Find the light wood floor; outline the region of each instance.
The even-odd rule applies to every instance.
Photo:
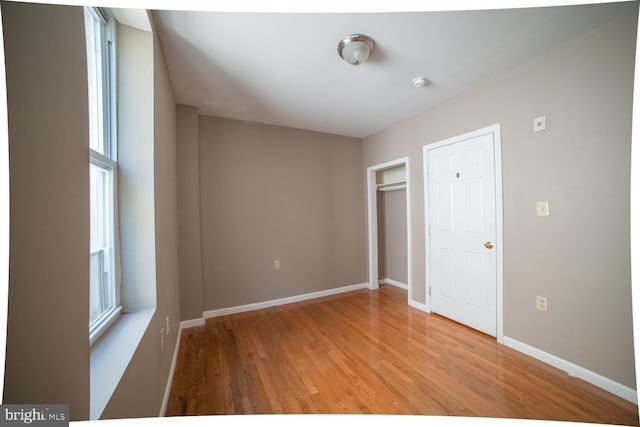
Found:
[[[406,291],[383,285],[378,292],[365,290],[257,311],[206,320],[205,326],[183,330],[177,364],[166,415],[257,414],[285,413],[290,414],[410,414],[521,418],[633,425],[639,425],[637,406],[523,354],[499,344],[493,338],[436,315],[427,314],[407,306]]]

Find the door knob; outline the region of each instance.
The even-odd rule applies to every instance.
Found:
[[[493,247],[493,243],[491,242],[486,242],[484,245],[484,247],[488,249],[492,249]]]

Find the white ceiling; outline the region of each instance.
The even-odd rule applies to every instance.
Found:
[[[559,44],[585,33],[630,10],[630,3],[601,4],[476,11],[367,13],[275,13],[176,11],[157,11],[153,13],[178,103],[195,106],[204,114],[363,138],[487,81]],[[368,61],[355,68],[341,60],[336,51],[338,41],[353,33],[367,34],[375,40],[375,47]],[[430,86],[418,89],[411,85],[411,80],[421,74],[430,80]]]

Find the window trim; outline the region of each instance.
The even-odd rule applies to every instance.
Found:
[[[109,171],[112,175],[113,185],[110,203],[113,209],[112,215],[113,219],[113,228],[111,237],[113,246],[113,271],[115,306],[101,315],[98,319],[89,323],[89,339],[90,345],[93,345],[108,328],[117,320],[123,309],[121,302],[121,277],[119,241],[118,200],[118,166],[115,161],[90,148],[90,163],[96,166]]]
[[[122,313],[123,308],[120,304],[116,306],[103,314],[90,330],[89,339],[90,345],[93,345],[102,335],[119,317]]]
[[[100,62],[102,78],[102,116],[103,124],[102,135],[105,155],[89,147],[89,163],[109,171],[112,175],[112,192],[111,196],[112,218],[112,233],[111,237],[113,248],[113,285],[113,290],[115,298],[115,306],[104,313],[95,321],[88,324],[90,346],[94,344],[100,337],[119,317],[123,310],[121,299],[122,282],[121,277],[120,246],[119,209],[118,203],[119,197],[117,151],[117,105],[116,96],[117,92],[116,51],[116,27],[115,20],[110,10],[93,7],[84,7],[90,16],[102,24],[100,43]],[[95,35],[85,34],[86,38]]]

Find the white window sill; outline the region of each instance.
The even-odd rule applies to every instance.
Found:
[[[102,414],[135,352],[155,312],[155,308],[137,312],[122,314],[109,330],[105,332],[91,348],[90,363],[90,420],[97,420]]]

